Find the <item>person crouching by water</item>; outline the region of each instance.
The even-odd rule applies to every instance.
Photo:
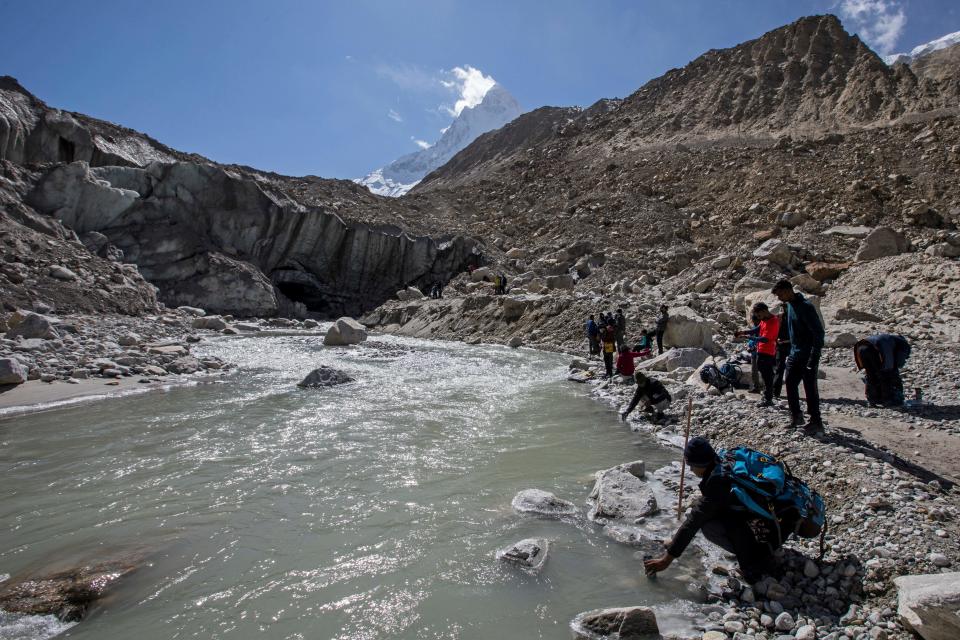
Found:
[[[739,505],[731,492],[732,482],[729,475],[721,473],[719,457],[707,439],[699,436],[689,440],[684,452],[687,465],[697,477],[702,478],[699,487],[702,497],[695,503],[684,521],[666,547],[664,556],[644,561],[645,570],[648,576],[667,569],[675,559],[679,558],[699,531],[706,539],[727,551],[736,555],[744,579],[751,584],[775,572],[776,567],[772,549],[768,543],[759,540],[751,525],[752,517],[733,508]]]
[[[658,380],[649,378],[642,372],[636,372],[635,377],[637,388],[627,409],[621,413],[621,419],[625,421],[628,415],[642,402],[644,411],[655,413],[654,419],[660,422],[664,417],[664,413],[669,407],[672,401],[672,397],[662,383]]]

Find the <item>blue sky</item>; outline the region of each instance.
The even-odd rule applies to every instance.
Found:
[[[451,119],[448,111],[483,78],[496,78],[528,109],[546,105],[588,105],[602,97],[623,97],[670,68],[681,66],[708,49],[731,46],[806,15],[833,12],[881,53],[906,50],[960,28],[960,0],[622,0],[464,1],[442,0],[383,1],[231,0],[0,0],[0,74],[12,75],[50,105],[107,119],[145,132],[175,148],[288,174],[352,178],[417,149],[417,140],[434,142]],[[456,77],[454,70],[479,70]]]

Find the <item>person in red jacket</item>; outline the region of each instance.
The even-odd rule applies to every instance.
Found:
[[[762,302],[757,302],[752,309],[752,315],[755,315],[759,322],[757,326],[750,330],[737,332],[736,336],[746,336],[756,344],[757,362],[757,369],[763,382],[763,388],[764,398],[758,403],[759,407],[773,407],[774,383],[774,374],[776,367],[777,344],[780,327],[780,318],[770,313],[768,306]]]
[[[617,373],[623,376],[632,378],[635,372],[635,367],[634,358],[646,358],[650,353],[649,349],[642,351],[631,351],[627,345],[622,345],[617,355],[616,364]]]

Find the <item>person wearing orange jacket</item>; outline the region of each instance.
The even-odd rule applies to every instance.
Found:
[[[768,306],[762,302],[757,302],[750,312],[758,321],[757,326],[752,329],[735,333],[738,337],[747,336],[756,346],[757,368],[763,383],[763,399],[758,403],[759,407],[773,407],[774,385],[774,376],[777,362],[776,358],[778,337],[780,329],[780,318],[770,313]]]

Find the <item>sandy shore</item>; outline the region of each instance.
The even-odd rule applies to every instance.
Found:
[[[29,381],[20,385],[0,388],[0,420],[40,411],[50,410],[78,403],[118,397],[135,393],[151,392],[198,382],[206,379],[191,377],[172,377],[144,383],[138,378],[125,378],[112,381],[101,379],[92,379],[80,380],[75,384],[59,381],[49,383],[40,381]]]

